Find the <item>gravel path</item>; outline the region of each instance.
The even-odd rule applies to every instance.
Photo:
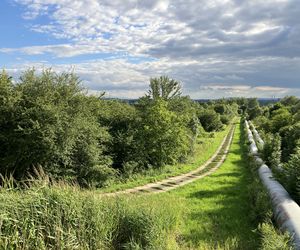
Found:
[[[196,169],[188,173],[168,178],[164,180],[158,182],[152,183],[137,187],[115,192],[102,194],[108,196],[118,195],[123,194],[148,194],[166,192],[170,190],[174,189],[187,184],[211,174],[218,169],[225,160],[229,150],[232,140],[235,128],[233,124],[229,132],[223,140],[221,144],[213,156],[202,165]]]

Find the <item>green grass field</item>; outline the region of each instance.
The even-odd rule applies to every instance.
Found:
[[[229,131],[230,127],[231,126],[227,126],[225,130],[219,132],[215,132],[211,134],[212,136],[208,135],[208,133],[205,137],[199,138],[195,147],[195,154],[188,159],[186,163],[183,163],[175,165],[170,165],[163,167],[159,169],[154,169],[148,170],[140,174],[136,174],[131,176],[130,178],[111,183],[108,187],[99,189],[99,192],[111,192],[130,188],[142,185],[153,182],[159,181],[169,177],[178,175],[189,172],[205,163],[215,152],[220,145],[222,141]]]
[[[237,125],[232,145],[228,156],[224,164],[213,174],[181,188],[175,190],[169,193],[160,194],[161,199],[168,197],[176,197],[184,202],[187,211],[186,213],[185,222],[182,226],[182,244],[184,248],[191,249],[257,249],[259,241],[257,234],[252,231],[257,227],[251,220],[249,215],[251,211],[247,186],[251,181],[249,169],[247,169],[248,164],[243,155],[245,147],[241,145],[240,136],[240,125]]]

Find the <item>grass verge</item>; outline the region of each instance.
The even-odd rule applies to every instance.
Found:
[[[187,248],[196,249],[258,249],[258,236],[253,230],[257,227],[249,215],[252,209],[249,200],[248,186],[251,182],[251,174],[247,162],[243,157],[243,152],[244,148],[240,139],[241,133],[239,123],[236,128],[234,136],[230,150],[226,160],[217,172],[205,178],[165,195],[164,197],[170,196],[174,198],[184,198],[188,211],[186,216],[185,225],[182,229],[183,234],[182,241],[182,245]]]

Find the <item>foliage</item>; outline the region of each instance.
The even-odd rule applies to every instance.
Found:
[[[150,81],[150,89],[148,92],[148,96],[154,100],[161,98],[165,100],[168,100],[181,95],[181,87],[179,82],[173,79],[171,79],[167,76],[161,76],[158,78],[151,78]]]
[[[12,86],[8,81],[5,88],[10,91],[1,92],[2,100],[13,100],[13,105],[1,105],[1,109],[4,115],[0,125],[1,129],[0,158],[1,173],[14,173],[15,178],[22,178],[28,171],[30,172],[33,166],[42,165],[47,172],[57,176],[64,176],[72,179],[76,178],[79,182],[92,178],[96,172],[100,171],[101,167],[96,167],[109,164],[109,158],[104,157],[104,143],[109,139],[109,135],[104,127],[99,126],[93,114],[93,105],[95,101],[91,101],[87,96],[83,94],[79,79],[72,73],[67,73],[57,74],[49,70],[43,71],[41,75],[36,75],[35,70],[29,70],[21,76],[20,80],[17,84]],[[1,86],[5,85],[5,75],[1,74]],[[9,95],[16,96],[13,98]]]
[[[113,167],[124,171],[124,166],[127,162],[134,161],[136,152],[138,146],[135,139],[137,132],[138,125],[140,118],[139,114],[135,107],[126,103],[120,101],[112,100],[100,100],[99,104],[98,115],[98,120],[101,125],[107,127],[111,138],[107,144],[108,148],[107,150],[112,157],[113,163]]]
[[[299,148],[300,144],[300,121],[296,123],[291,125],[286,126],[280,129],[280,133],[282,138],[282,159],[284,162],[288,161],[289,158],[291,154],[295,153],[298,146]]]
[[[42,166],[46,173],[55,178],[76,181],[85,186],[106,186],[113,178],[128,178],[137,173],[153,167],[158,168],[171,164],[182,162],[195,152],[195,145],[200,137],[206,136],[205,130],[209,132],[219,131],[223,128],[223,124],[228,124],[237,113],[238,105],[235,100],[224,100],[214,101],[204,106],[193,101],[187,96],[181,96],[181,87],[179,82],[166,76],[151,79],[148,94],[138,100],[137,104],[131,105],[121,101],[104,99],[102,94],[98,96],[90,96],[82,87],[79,79],[74,73],[56,73],[51,70],[45,70],[39,75],[34,69],[26,71],[15,84],[11,78],[4,70],[0,75],[0,174],[5,175],[13,174],[14,178],[21,180],[37,166]]]
[[[141,120],[140,124],[141,128],[139,132],[138,138],[140,145],[140,151],[139,151],[142,160],[148,165],[159,167],[168,164],[173,164],[177,161],[186,157],[189,149],[188,146],[189,143],[183,119],[175,113],[168,110],[168,103],[161,99],[156,101],[141,114]]]
[[[282,176],[282,180],[285,186],[291,195],[295,198],[298,203],[300,203],[300,148],[298,147],[295,153],[291,155],[289,161],[285,164],[284,165],[283,169],[284,173]]]
[[[208,132],[217,131],[221,130],[223,127],[220,117],[221,116],[212,109],[206,109],[202,111],[201,111],[199,115],[199,119],[201,124],[205,130],[206,131]]]
[[[1,249],[126,249],[173,249],[177,246],[175,240],[182,209],[177,199],[175,208],[172,204],[176,201],[169,199],[159,200],[155,198],[98,198],[91,192],[84,192],[75,187],[71,187],[61,183],[52,187],[36,185],[27,190],[18,191],[0,189],[0,243]]]
[[[281,138],[279,134],[278,133],[273,135],[273,134],[270,133],[265,136],[265,143],[262,152],[263,159],[265,160],[266,164],[272,168],[276,168],[275,169],[279,167],[281,163]]]
[[[248,114],[250,120],[251,120],[257,117],[261,114],[261,110],[259,106],[259,104],[256,98],[249,98],[247,104],[246,111]]]

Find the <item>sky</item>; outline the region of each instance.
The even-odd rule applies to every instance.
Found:
[[[50,67],[57,72],[74,71],[91,94],[104,90],[107,97],[130,98],[137,98],[144,95],[148,88],[150,78],[166,75],[181,82],[184,94],[196,99],[240,96],[266,98],[294,95],[300,97],[300,0],[0,0],[0,67],[5,69],[17,80],[21,73],[32,67],[39,71]]]

